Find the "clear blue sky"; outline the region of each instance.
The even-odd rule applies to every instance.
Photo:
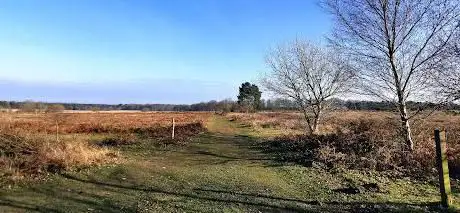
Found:
[[[301,37],[320,42],[329,30],[330,24],[327,14],[319,8],[313,0],[142,0],[1,0],[0,5],[0,91],[0,99],[15,100],[65,101],[111,103],[189,103],[214,99],[234,98],[238,85],[245,81],[256,81],[259,73],[265,70],[264,57],[268,49],[278,43]]]

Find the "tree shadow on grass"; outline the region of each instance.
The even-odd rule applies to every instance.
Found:
[[[163,194],[176,196],[185,197],[193,199],[203,200],[217,202],[222,202],[226,203],[228,202],[238,204],[249,205],[261,207],[266,208],[271,208],[283,210],[296,211],[305,211],[305,209],[291,206],[282,206],[274,205],[266,203],[258,202],[253,202],[242,200],[236,200],[229,199],[225,197],[213,196],[209,196],[201,193],[187,192],[182,191],[178,190],[179,191],[173,191],[167,190],[157,187],[150,187],[128,186],[119,184],[100,182],[99,181],[82,179],[77,177],[66,174],[62,174],[62,176],[68,179],[85,183],[95,184],[96,185],[110,187],[120,189],[139,191],[150,193],[159,193]]]
[[[257,157],[254,158],[246,156],[234,156],[224,155],[219,153],[215,153],[208,151],[198,151],[193,154],[201,155],[205,155],[224,159],[237,161],[238,160],[258,161],[271,160],[271,158]]]
[[[191,190],[171,189],[165,189],[158,187],[147,187],[135,185],[111,183],[81,178],[67,174],[62,174],[62,177],[69,180],[92,185],[91,187],[98,187],[110,192],[110,194],[119,194],[123,197],[128,198],[134,192],[138,192],[155,195],[160,197],[171,196],[194,200],[194,202],[216,203],[216,206],[235,205],[265,212],[400,212],[439,211],[436,203],[426,203],[414,205],[402,203],[389,202],[385,203],[353,202],[306,200],[293,198],[279,197],[272,195],[229,190],[196,188]],[[39,193],[66,202],[65,206],[73,205],[77,206],[82,205],[98,212],[107,212],[111,213],[126,212],[135,212],[139,211],[137,204],[127,208],[122,206],[107,196],[80,191],[71,191],[58,187],[38,187],[33,189],[34,193]],[[61,210],[60,205],[53,208],[40,206],[40,204],[17,201],[0,197],[0,206],[7,206],[27,211],[59,213],[69,211],[67,210]],[[175,211],[179,210],[186,211],[204,211],[206,210],[189,208],[168,203],[173,201],[162,201],[158,200],[155,202],[162,202],[166,205],[171,206]]]
[[[273,159],[272,155],[269,155],[251,147],[253,144],[252,140],[245,137],[230,135],[212,135],[208,134],[202,136],[197,140],[185,147],[181,149],[174,150],[170,150],[167,152],[174,152],[185,156],[189,156],[198,157],[197,159],[205,159],[211,162],[220,162],[223,164],[231,162],[240,161],[250,161],[254,162],[259,161],[272,161]],[[212,164],[219,164],[217,163],[209,163]]]
[[[312,139],[312,143],[296,143],[292,141],[282,141],[278,139],[269,139],[271,140],[245,135],[238,135],[233,137],[233,145],[237,146],[240,150],[247,150],[253,154],[259,156],[253,160],[261,160],[265,161],[266,166],[271,167],[275,167],[287,165],[297,164],[302,166],[306,166],[311,167],[314,159],[314,152],[319,145],[316,140]],[[250,158],[247,160],[251,160]]]
[[[256,193],[252,193],[229,191],[225,190],[205,189],[197,188],[196,191],[210,192],[250,197],[259,198],[263,198],[274,201],[285,201],[290,202],[301,203],[307,205],[319,206],[323,206],[323,210],[341,209],[346,210],[350,210],[353,212],[380,212],[378,211],[387,212],[395,212],[427,209],[428,210],[435,211],[439,210],[439,202],[429,202],[415,205],[413,204],[390,202],[375,203],[367,202],[352,202],[330,201],[306,200],[297,199],[291,198],[286,198],[263,194]]]
[[[0,198],[0,207],[4,206],[5,207],[9,207],[15,209],[19,209],[30,212],[57,213],[64,213],[64,211],[62,211],[57,208],[50,208],[41,206],[34,203],[30,203],[14,200],[8,199],[1,197]]]
[[[126,185],[104,182],[76,177],[68,174],[61,174],[62,177],[71,181],[76,181],[85,184],[90,184],[102,188],[107,191],[111,191],[111,194],[121,194],[122,197],[126,192],[126,198],[130,192],[135,192],[159,194],[162,196],[173,196],[196,200],[200,202],[217,202],[221,206],[227,204],[234,204],[248,206],[267,212],[304,212],[309,210],[307,209],[293,205],[272,204],[254,200],[247,200],[235,198],[231,198],[222,193],[221,194],[197,193],[193,191],[168,190],[157,187],[146,187],[131,185]],[[91,211],[115,213],[116,212],[137,212],[140,210],[134,207],[130,209],[123,209],[114,202],[96,202],[96,200],[105,200],[109,197],[106,197],[81,191],[71,191],[56,187],[41,187],[31,188],[34,193],[42,194],[48,197],[55,197],[56,200],[63,200],[65,204],[61,205],[69,205],[69,203],[76,206],[89,206]],[[60,205],[54,208],[44,207],[36,203],[13,200],[0,197],[0,206],[6,206],[17,209],[21,209],[26,211],[59,213],[64,212],[68,212],[68,210],[61,210]],[[173,206],[176,210],[184,207]],[[187,212],[191,209],[182,209]],[[201,212],[199,209],[193,210]]]

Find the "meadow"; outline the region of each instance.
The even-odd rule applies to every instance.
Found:
[[[320,126],[320,134],[313,136],[304,134],[301,114],[293,112],[273,112],[216,114],[208,112],[134,112],[24,113],[2,113],[0,125],[0,169],[0,212],[332,212],[439,212],[439,197],[434,160],[433,128],[445,128],[449,133],[449,155],[454,195],[454,211],[460,200],[459,189],[457,183],[459,163],[458,156],[460,142],[453,136],[458,135],[460,117],[452,113],[440,112],[413,124],[417,150],[413,153],[402,150],[397,135],[398,131],[391,112],[352,111],[338,111],[326,115]],[[175,138],[171,139],[173,117],[175,121]]]

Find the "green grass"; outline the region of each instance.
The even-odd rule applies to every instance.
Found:
[[[275,162],[271,156],[262,152],[254,145],[258,137],[275,134],[268,129],[269,133],[242,127],[238,123],[226,121],[223,117],[214,116],[207,125],[209,132],[198,136],[189,145],[182,147],[156,147],[151,145],[148,140],[143,140],[139,144],[121,147],[120,151],[124,159],[123,163],[90,168],[81,171],[50,175],[46,181],[40,183],[20,184],[5,188],[0,193],[0,212],[326,212],[370,211],[393,212],[403,212],[438,211],[437,204],[439,200],[437,188],[429,183],[421,183],[403,179],[391,179],[381,174],[347,170],[331,171]],[[377,183],[381,191],[375,192],[367,190],[357,194],[344,193],[339,190],[350,186],[361,186],[367,183]]]

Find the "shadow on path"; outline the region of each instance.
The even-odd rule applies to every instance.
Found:
[[[148,187],[132,186],[110,183],[101,182],[93,180],[82,179],[68,174],[62,174],[63,177],[70,180],[100,186],[113,188],[119,193],[129,190],[140,191],[146,193],[158,193],[199,200],[223,203],[229,203],[246,205],[256,207],[264,210],[268,212],[313,212],[336,211],[371,212],[390,212],[413,211],[422,210],[427,207],[433,210],[436,204],[427,203],[420,206],[416,205],[410,205],[399,203],[383,203],[349,202],[321,202],[313,200],[309,201],[297,199],[283,198],[269,195],[248,193],[235,191],[230,191],[210,189],[195,189],[191,191],[171,191],[154,187]],[[136,209],[125,209],[121,211],[118,207],[106,202],[102,205],[96,202],[83,198],[86,196],[96,196],[97,199],[103,199],[102,196],[78,192],[74,192],[79,195],[64,195],[55,189],[51,189],[35,188],[35,192],[41,193],[61,199],[68,199],[74,202],[91,206],[96,210],[106,212],[136,212]],[[36,206],[30,203],[24,203],[0,198],[0,204],[31,211],[42,212],[52,212],[57,213],[64,212],[62,210]]]
[[[411,205],[391,202],[383,203],[351,202],[323,201],[295,199],[279,197],[270,195],[212,189],[205,189],[197,188],[190,191],[172,191],[154,187],[146,187],[125,185],[102,182],[80,178],[67,174],[62,174],[62,177],[72,181],[76,181],[87,184],[92,184],[98,186],[112,188],[115,193],[125,193],[128,191],[139,191],[145,193],[160,193],[166,195],[171,195],[190,199],[222,203],[230,203],[255,207],[266,212],[323,212],[328,211],[345,212],[392,212],[421,211],[423,210],[436,211],[438,205],[434,203],[426,203],[419,205]],[[68,195],[60,192],[61,188],[34,188],[35,193],[40,193],[60,199],[70,200],[70,201],[91,206],[91,210],[96,210],[104,212],[138,212],[136,208],[128,209],[120,209],[120,207],[109,202],[99,203],[84,198],[87,197],[99,199],[104,199],[103,196],[91,194],[83,192],[74,192],[74,194]],[[56,208],[41,207],[32,203],[27,203],[1,198],[0,199],[0,205],[8,206],[29,211],[59,213],[65,212]]]

